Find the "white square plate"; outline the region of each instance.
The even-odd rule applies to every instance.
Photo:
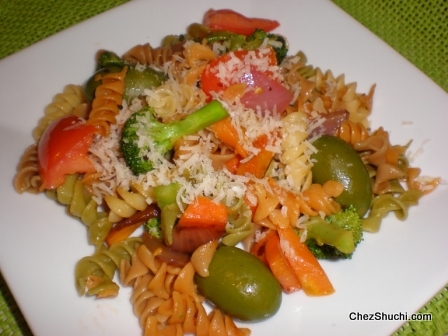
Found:
[[[130,289],[122,289],[117,298],[100,300],[77,296],[74,283],[74,266],[79,259],[94,252],[93,247],[88,245],[85,227],[78,221],[67,216],[63,208],[42,195],[17,194],[12,186],[16,165],[25,148],[33,142],[31,133],[45,107],[66,84],[82,84],[94,70],[94,55],[98,49],[107,49],[121,54],[136,44],[149,42],[157,46],[164,35],[184,33],[188,24],[201,21],[204,12],[210,8],[231,8],[248,16],[276,19],[282,24],[276,31],[286,36],[290,43],[290,52],[305,51],[310,63],[324,70],[331,69],[334,75],[346,74],[346,82],[358,82],[358,92],[367,92],[372,84],[377,83],[372,120],[373,129],[381,126],[390,131],[392,143],[404,144],[413,139],[411,151],[416,152],[422,146],[424,151],[413,164],[422,168],[425,175],[445,177],[448,165],[447,150],[448,138],[447,125],[448,95],[417,69],[353,19],[329,1],[286,0],[282,1],[256,0],[196,1],[155,0],[151,1],[133,1],[97,16],[0,61],[0,121],[1,182],[0,263],[2,272],[35,335],[137,335],[142,334],[129,302]],[[400,223],[392,214],[383,223],[378,234],[367,234],[351,261],[321,262],[337,291],[333,296],[317,298],[307,297],[301,292],[284,296],[281,309],[276,316],[264,322],[250,325],[253,335],[314,335],[389,335],[405,321],[354,321],[349,318],[351,311],[366,314],[381,312],[391,314],[415,312],[448,282],[448,224],[448,191],[445,182],[436,191],[422,199],[419,206],[411,208],[408,220]]]

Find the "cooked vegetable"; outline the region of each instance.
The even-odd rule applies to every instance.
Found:
[[[199,292],[220,309],[227,314],[237,319],[245,321],[258,321],[266,319],[274,315],[280,307],[282,290],[280,285],[266,265],[253,255],[238,248],[223,245],[218,247],[209,266],[209,277],[203,277],[195,274],[195,280]]]
[[[234,149],[236,153],[237,153],[243,157],[247,157],[248,155],[246,151],[242,146],[237,131],[233,125],[230,117],[226,117],[210,126],[209,129],[214,133],[217,138],[227,145]]]
[[[153,237],[158,239],[162,239],[161,227],[160,218],[158,217],[157,217],[149,219],[144,225],[144,228],[147,233]]]
[[[40,190],[49,189],[54,189],[63,184],[66,175],[77,173],[90,173],[95,171],[92,161],[86,156],[93,139],[93,134],[97,133],[94,126],[86,125],[77,116],[69,115],[56,120],[44,132],[38,145],[38,152],[39,172],[42,182]]]
[[[190,204],[187,207],[180,217],[172,232],[173,236],[173,240],[171,248],[176,251],[191,253],[200,246],[213,240],[221,238],[224,235],[226,226],[228,220],[227,207],[221,203],[217,203],[210,199],[205,197],[199,196]]]
[[[334,289],[325,272],[319,262],[304,243],[301,242],[298,236],[294,231],[292,227],[288,226],[287,227],[278,229],[280,240],[280,245],[283,252],[294,271],[305,293],[310,296],[320,296],[332,294]]]
[[[265,149],[268,139],[266,135],[263,135],[254,141],[254,147],[260,149],[259,153],[258,153],[248,160],[238,165],[236,171],[238,175],[243,175],[243,176],[247,173],[252,175],[258,178],[262,178],[268,168],[271,161],[274,156],[274,153]]]
[[[282,113],[290,103],[293,97],[293,93],[282,85],[279,81],[271,77],[270,71],[262,72],[254,65],[250,63],[247,72],[238,79],[237,83],[230,83],[234,85],[241,83],[245,84],[248,90],[243,90],[243,94],[240,100],[247,108],[257,109],[255,108],[260,107],[263,114],[267,111],[278,114]],[[267,55],[262,53],[257,48],[254,55],[248,50],[238,50],[231,53],[227,53],[210,62],[206,67],[201,76],[201,88],[211,100],[212,93],[222,93],[231,86],[223,82],[214,69],[224,66],[228,62],[233,63],[235,58],[240,60],[244,65],[252,58],[264,59],[270,65],[277,65],[277,59],[273,48]]]
[[[372,183],[368,171],[356,151],[347,143],[341,139],[330,135],[324,135],[313,142],[313,146],[317,149],[317,153],[313,154],[312,158],[314,165],[312,168],[313,182],[322,184],[329,180],[333,180],[339,182],[344,186],[344,190],[341,195],[334,199],[346,209],[352,205],[356,208],[360,216],[363,217],[370,207],[372,199]]]
[[[319,259],[324,259],[351,258],[357,245],[362,241],[363,236],[362,221],[355,207],[351,205],[349,208],[341,210],[339,213],[328,216],[324,219],[320,217],[314,217],[304,224],[307,228],[307,237],[306,244],[313,254]]]
[[[228,51],[234,51],[239,49],[248,50],[255,50],[258,48],[267,40],[268,46],[272,47],[276,54],[277,64],[280,64],[287,55],[289,46],[286,38],[280,35],[266,32],[260,29],[256,29],[251,35],[247,36],[226,31],[213,31],[201,36],[198,40],[206,40],[208,44],[216,42],[225,42]]]
[[[286,38],[282,36],[277,34],[269,33],[261,29],[256,29],[253,34],[247,37],[246,44],[242,47],[243,49],[254,50],[260,47],[263,42],[268,38],[268,45],[274,49],[276,56],[278,64],[280,64],[287,55],[289,46]]]
[[[136,69],[135,65],[126,63],[114,53],[109,51],[103,51],[97,61],[97,67],[96,71],[87,81],[84,85],[84,95],[88,101],[92,102],[94,98],[96,89],[101,83],[101,77],[106,74],[120,72],[126,65],[128,68],[125,78],[125,90],[123,97],[128,102],[142,94],[143,90],[153,88],[161,85],[166,80],[166,76],[162,73],[150,67],[147,67]]]
[[[281,248],[280,244],[280,240],[277,234],[273,234],[268,238],[265,248],[265,256],[269,267],[276,278],[280,283],[283,289],[287,293],[291,293],[297,291],[301,289],[300,281],[285,256]]]
[[[160,214],[160,209],[154,204],[150,204],[144,210],[136,212],[135,214],[128,218],[124,218],[119,222],[114,225],[108,233],[105,239],[105,241],[109,247],[110,246],[115,243],[122,241],[129,237],[133,232],[147,221],[151,219],[156,219]]]
[[[184,136],[195,133],[228,116],[227,110],[217,101],[213,101],[181,120],[167,124],[157,121],[151,108],[147,107],[138,112],[133,114],[126,122],[122,130],[121,149],[124,160],[131,170],[137,175],[145,173],[153,169],[158,157],[166,155],[169,151],[173,149],[175,142]],[[139,142],[144,142],[143,146],[139,148]]]
[[[224,9],[216,10],[210,9],[205,14],[203,20],[203,24],[213,30],[220,30],[229,31],[238,34],[246,35],[247,36],[251,34],[257,29],[261,29],[267,32],[272,31],[280,25],[278,21],[258,18],[250,18],[229,9]]]

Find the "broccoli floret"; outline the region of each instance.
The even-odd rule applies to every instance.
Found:
[[[196,40],[200,41],[205,38],[208,44],[221,41],[222,42],[226,41],[228,50],[232,51],[240,49],[249,50],[254,50],[260,47],[266,38],[269,40],[269,44],[275,51],[278,64],[280,64],[287,55],[289,46],[286,38],[280,35],[271,33],[267,33],[263,30],[257,28],[251,35],[247,36],[226,31],[220,31],[210,32]]]
[[[149,107],[145,107],[140,111],[133,114],[126,122],[122,130],[121,149],[124,160],[133,173],[137,175],[142,174],[154,169],[156,162],[160,160],[161,156],[166,156],[173,148],[176,141],[186,135],[193,134],[203,129],[228,116],[228,113],[219,101],[214,100],[205,106],[181,120],[166,124],[159,121],[155,118],[153,109]]]
[[[161,224],[160,217],[156,217],[149,219],[144,225],[144,229],[152,236],[158,239],[161,239],[162,237]]]
[[[357,245],[362,241],[363,237],[362,221],[355,207],[351,206],[349,208],[342,210],[336,214],[328,216],[324,219],[317,217],[312,218],[305,224],[307,227],[307,237],[306,244],[312,253],[319,259],[350,259],[355,251]]]
[[[269,40],[269,44],[275,51],[278,64],[280,64],[286,56],[288,52],[289,47],[286,38],[280,35],[271,33],[267,33],[263,30],[257,29],[254,33],[247,37],[247,41],[243,49],[253,50],[259,47],[263,43],[266,38]]]
[[[215,31],[209,33],[204,37],[208,44],[211,44],[217,42],[221,42],[226,41],[228,50],[231,51],[237,50],[241,48],[245,49],[246,41],[246,36],[226,31]],[[202,41],[199,38],[198,41]]]
[[[272,42],[271,46],[274,50],[275,51],[278,64],[280,64],[284,59],[287,55],[289,48],[288,42],[284,36],[276,34],[267,34],[267,38]]]

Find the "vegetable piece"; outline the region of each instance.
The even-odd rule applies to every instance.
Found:
[[[312,169],[313,183],[323,184],[329,180],[333,180],[339,182],[344,186],[344,190],[340,196],[334,198],[340,204],[344,208],[348,208],[351,204],[356,208],[360,216],[363,217],[370,207],[372,200],[372,183],[368,172],[360,157],[353,147],[340,138],[328,135],[324,135],[313,142],[313,146],[318,150],[310,158],[314,163]]]
[[[265,31],[260,29],[256,29],[253,34],[247,37],[246,43],[241,47],[244,49],[253,50],[261,46],[265,39],[268,39],[268,45],[274,49],[276,55],[277,63],[278,65],[282,62],[286,56],[288,52],[289,46],[286,38],[280,35],[276,34],[268,33]]]
[[[363,234],[362,221],[355,207],[351,206],[342,210],[336,214],[327,216],[325,220],[320,217],[315,217],[304,223],[307,228],[307,237],[306,244],[312,253],[319,259],[338,259],[336,258],[351,259],[356,247],[363,240]]]
[[[119,229],[114,230],[114,227],[110,230],[105,239],[106,244],[110,247],[114,244],[122,241],[129,237],[135,231],[141,226],[142,226],[144,222],[139,222],[132,224],[125,226],[124,226]]]
[[[274,153],[265,149],[268,142],[268,137],[264,134],[257,138],[253,143],[254,147],[260,149],[259,153],[258,153],[248,160],[240,164],[237,168],[237,174],[243,176],[247,173],[259,178],[263,177],[274,155]]]
[[[198,196],[195,201],[188,205],[178,222],[173,231],[173,240],[171,248],[176,251],[190,253],[200,246],[212,240],[218,239],[224,235],[226,226],[228,219],[227,209],[225,205],[220,203],[216,203],[212,200],[202,196]]]
[[[221,203],[217,203],[210,199],[202,196],[198,196],[186,209],[180,218],[178,225],[180,227],[203,226],[214,226],[225,227],[228,217],[227,213],[227,209],[225,205]]]
[[[334,135],[337,130],[341,125],[344,121],[348,120],[349,116],[349,112],[345,110],[340,110],[320,115],[319,118],[323,118],[324,122],[319,126],[313,129],[309,134],[308,138],[313,138],[317,136],[320,136],[324,134],[330,135]]]
[[[160,239],[162,239],[161,224],[160,217],[150,218],[144,225],[144,228],[147,233],[155,238]]]
[[[160,209],[161,208],[162,209],[167,205],[171,204],[176,203],[176,200],[177,194],[181,187],[179,183],[174,182],[167,185],[161,185],[154,187],[154,197]]]
[[[245,321],[258,321],[266,319],[274,315],[280,307],[282,296],[281,297],[282,290],[280,285],[267,266],[262,263],[258,258],[247,252],[235,247],[221,245],[217,249],[209,266],[209,276],[203,277],[195,274],[195,280],[199,293],[204,296],[225,313],[234,318]]]
[[[69,115],[56,120],[44,132],[38,145],[39,174],[42,180],[42,184],[39,190],[50,189],[54,189],[62,185],[67,174],[96,172],[92,162],[87,156],[87,152],[92,142],[93,136],[96,132],[95,127],[84,124],[82,120],[75,116]]]
[[[229,85],[224,85],[221,80],[217,75],[214,69],[216,69],[220,64],[224,64],[230,61],[235,57],[243,62],[246,57],[250,52],[247,50],[238,50],[231,53],[227,53],[219,57],[208,63],[201,76],[201,88],[204,92],[210,98],[212,97],[211,93],[213,92],[218,93],[226,89]],[[274,50],[267,55],[263,55],[257,49],[255,52],[255,57],[260,59],[266,57],[268,58],[268,64],[273,66],[277,64],[277,61]]]
[[[245,82],[250,89],[245,93],[241,99],[241,102],[248,108],[256,109],[257,107],[261,108],[263,115],[266,110],[272,113],[277,114],[282,113],[290,103],[293,98],[293,92],[284,87],[280,82],[272,78],[265,73],[257,70],[251,69],[250,74],[246,74],[240,81]]]
[[[269,237],[265,247],[265,254],[268,265],[272,272],[276,278],[280,283],[283,289],[287,293],[291,293],[300,290],[301,286],[298,278],[283,253],[280,246],[280,239],[276,233]]]
[[[243,148],[239,139],[238,133],[234,126],[232,125],[230,116],[213,124],[209,128],[215,135],[215,136],[225,144],[235,149],[235,152],[243,157],[247,157],[247,151]]]
[[[280,245],[283,252],[294,271],[305,293],[310,296],[320,296],[332,294],[334,289],[325,272],[314,255],[310,251],[305,244],[301,242],[298,236],[294,231],[292,227],[288,226],[284,228],[279,227],[278,231],[280,239]]]
[[[267,230],[262,232],[260,236],[254,243],[251,247],[250,252],[251,253],[260,259],[264,264],[268,265],[268,262],[266,256],[266,245],[270,238],[276,234],[275,230],[269,229]]]
[[[169,247],[165,245],[162,241],[152,236],[147,232],[142,233],[142,240],[145,245],[155,256],[157,258],[173,266],[178,267],[184,267],[190,260],[190,256],[187,254],[174,251]]]
[[[280,35],[266,32],[260,29],[256,29],[252,34],[246,37],[245,35],[237,34],[227,31],[212,31],[200,38],[201,41],[205,39],[208,45],[219,41],[227,43],[225,45],[228,51],[234,51],[239,49],[248,50],[255,50],[261,46],[267,38],[268,45],[275,51],[278,66],[282,62],[288,53],[289,45],[285,37]]]
[[[109,247],[110,246],[115,243],[122,241],[127,238],[139,227],[145,222],[152,218],[157,218],[160,214],[160,209],[154,204],[149,204],[145,210],[136,212],[135,214],[128,218],[124,218],[119,222],[114,225],[105,238],[105,241]]]
[[[240,100],[247,108],[255,109],[259,106],[264,114],[266,110],[271,112],[282,113],[290,103],[293,97],[293,93],[282,85],[278,80],[271,77],[269,71],[259,71],[255,65],[252,64],[246,68],[250,70],[234,80],[230,84],[245,83],[247,88]],[[234,64],[235,57],[243,62],[249,62],[249,59],[254,57],[258,59],[267,58],[268,65],[277,65],[277,59],[273,50],[267,55],[255,50],[255,57],[249,50],[238,50],[238,51],[227,53],[210,62],[204,70],[201,76],[201,87],[210,100],[213,92],[216,93],[224,92],[229,86],[228,82],[224,84],[218,75],[216,69],[228,62]]]
[[[213,30],[223,30],[232,32],[237,34],[248,35],[252,34],[257,28],[269,32],[280,26],[279,21],[259,18],[250,18],[229,9],[223,9],[217,10],[209,9],[204,15],[203,20],[203,24]]]
[[[129,64],[124,61],[114,53],[109,51],[104,51],[98,56],[96,72],[86,81],[83,87],[84,95],[89,102],[92,102],[94,98],[96,89],[101,83],[101,77],[109,73],[116,73],[121,71],[125,65],[128,69],[124,80],[125,82],[125,91],[123,95],[124,99],[129,102],[134,98],[139,96],[145,88],[147,89],[159,86],[166,80],[166,76],[162,73],[150,67],[140,68],[137,70],[133,64]]]
[[[200,109],[181,120],[167,124],[162,123],[156,120],[153,114],[153,110],[147,107],[138,112],[133,114],[126,122],[123,128],[121,143],[121,152],[126,163],[136,176],[145,173],[153,169],[158,157],[167,154],[174,146],[175,142],[184,136],[195,133],[228,116],[227,112],[220,102],[214,100]],[[140,148],[138,144],[140,139],[146,144]]]

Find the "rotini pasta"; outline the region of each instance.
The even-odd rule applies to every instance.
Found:
[[[146,100],[149,106],[153,107],[157,116],[161,118],[165,122],[169,122],[180,118],[187,115],[205,105],[206,97],[202,90],[198,89],[197,87],[171,80],[169,80],[157,88],[151,91],[149,91]]]
[[[87,192],[77,173],[72,175],[67,175],[63,184],[54,190],[47,190],[46,192],[48,196],[62,204],[67,206],[68,213],[73,216],[80,219],[83,224],[88,228],[88,237],[89,243],[99,248],[103,243],[106,236],[112,226],[111,222],[107,220],[106,213],[98,211],[98,205],[93,199],[90,193]]]
[[[357,143],[365,141],[369,136],[368,130],[366,128],[363,123],[355,123],[349,120],[345,120],[336,131],[335,136],[337,136],[353,146]]]
[[[383,218],[384,218],[391,212],[395,212],[396,216],[399,220],[405,220],[408,215],[408,210],[410,206],[418,205],[419,200],[423,194],[417,190],[408,190],[396,197],[390,194],[387,194],[376,196],[373,201],[370,213],[367,218],[363,218],[363,229],[368,232],[378,232]]]
[[[181,335],[185,334],[202,335],[248,335],[251,333],[246,329],[237,327],[229,317],[217,310],[208,315],[202,305],[203,299],[197,293],[193,282],[194,270],[193,263],[189,263],[181,269],[169,266],[164,262],[159,261],[148,249],[145,245],[140,245],[132,256],[131,262],[122,259],[120,270],[120,277],[125,285],[133,285],[133,293],[131,297],[131,301],[134,307],[134,313],[139,319],[144,335]]]
[[[101,83],[97,88],[95,92],[95,97],[92,103],[92,108],[89,114],[86,124],[95,126],[98,130],[99,134],[106,137],[109,133],[109,125],[117,122],[115,117],[119,112],[119,107],[122,103],[122,98],[124,91],[124,78],[127,71],[126,65],[119,73],[110,73],[106,74],[101,77]]]
[[[124,218],[130,217],[138,211],[143,211],[148,205],[146,196],[134,188],[135,191],[129,191],[122,187],[118,187],[116,191],[117,195],[118,196],[106,195],[104,199],[109,209],[109,221],[113,222],[117,222]]]
[[[226,228],[226,235],[222,239],[222,243],[226,245],[234,246],[238,243],[242,241],[253,233],[254,229],[253,223],[251,219],[252,213],[249,209],[244,199],[240,198],[236,204],[228,208],[229,219],[229,223]]]
[[[304,113],[296,112],[288,115],[282,120],[286,125],[284,129],[284,138],[281,145],[283,150],[280,159],[285,166],[284,171],[285,169],[286,180],[290,189],[295,192],[299,192],[310,187],[312,179],[311,169],[313,165],[310,158],[312,151],[306,141],[308,134],[307,130],[308,126],[308,118]]]
[[[27,192],[34,193],[38,193],[42,182],[38,170],[37,145],[33,144],[27,148],[20,159],[19,163],[17,167],[17,171],[13,181],[15,190],[19,193]]]
[[[133,64],[138,63],[144,65],[151,65],[162,66],[169,61],[171,61],[173,55],[179,53],[183,48],[183,44],[173,45],[168,45],[154,48],[148,43],[141,45],[137,45],[128,50],[122,57],[125,60]]]
[[[33,131],[33,136],[36,142],[38,142],[46,128],[55,120],[65,115],[72,114],[82,118],[86,118],[90,108],[84,96],[81,86],[70,84],[65,87],[62,93],[57,94],[49,105],[47,105],[44,111],[44,116],[39,120],[38,124]]]
[[[112,297],[118,295],[119,287],[113,280],[116,271],[120,266],[121,260],[130,260],[135,250],[141,243],[141,238],[130,238],[124,241],[114,244],[108,249],[105,247],[100,248],[95,254],[80,259],[76,265],[75,270],[75,275],[76,287],[79,295],[91,295],[99,297]]]

